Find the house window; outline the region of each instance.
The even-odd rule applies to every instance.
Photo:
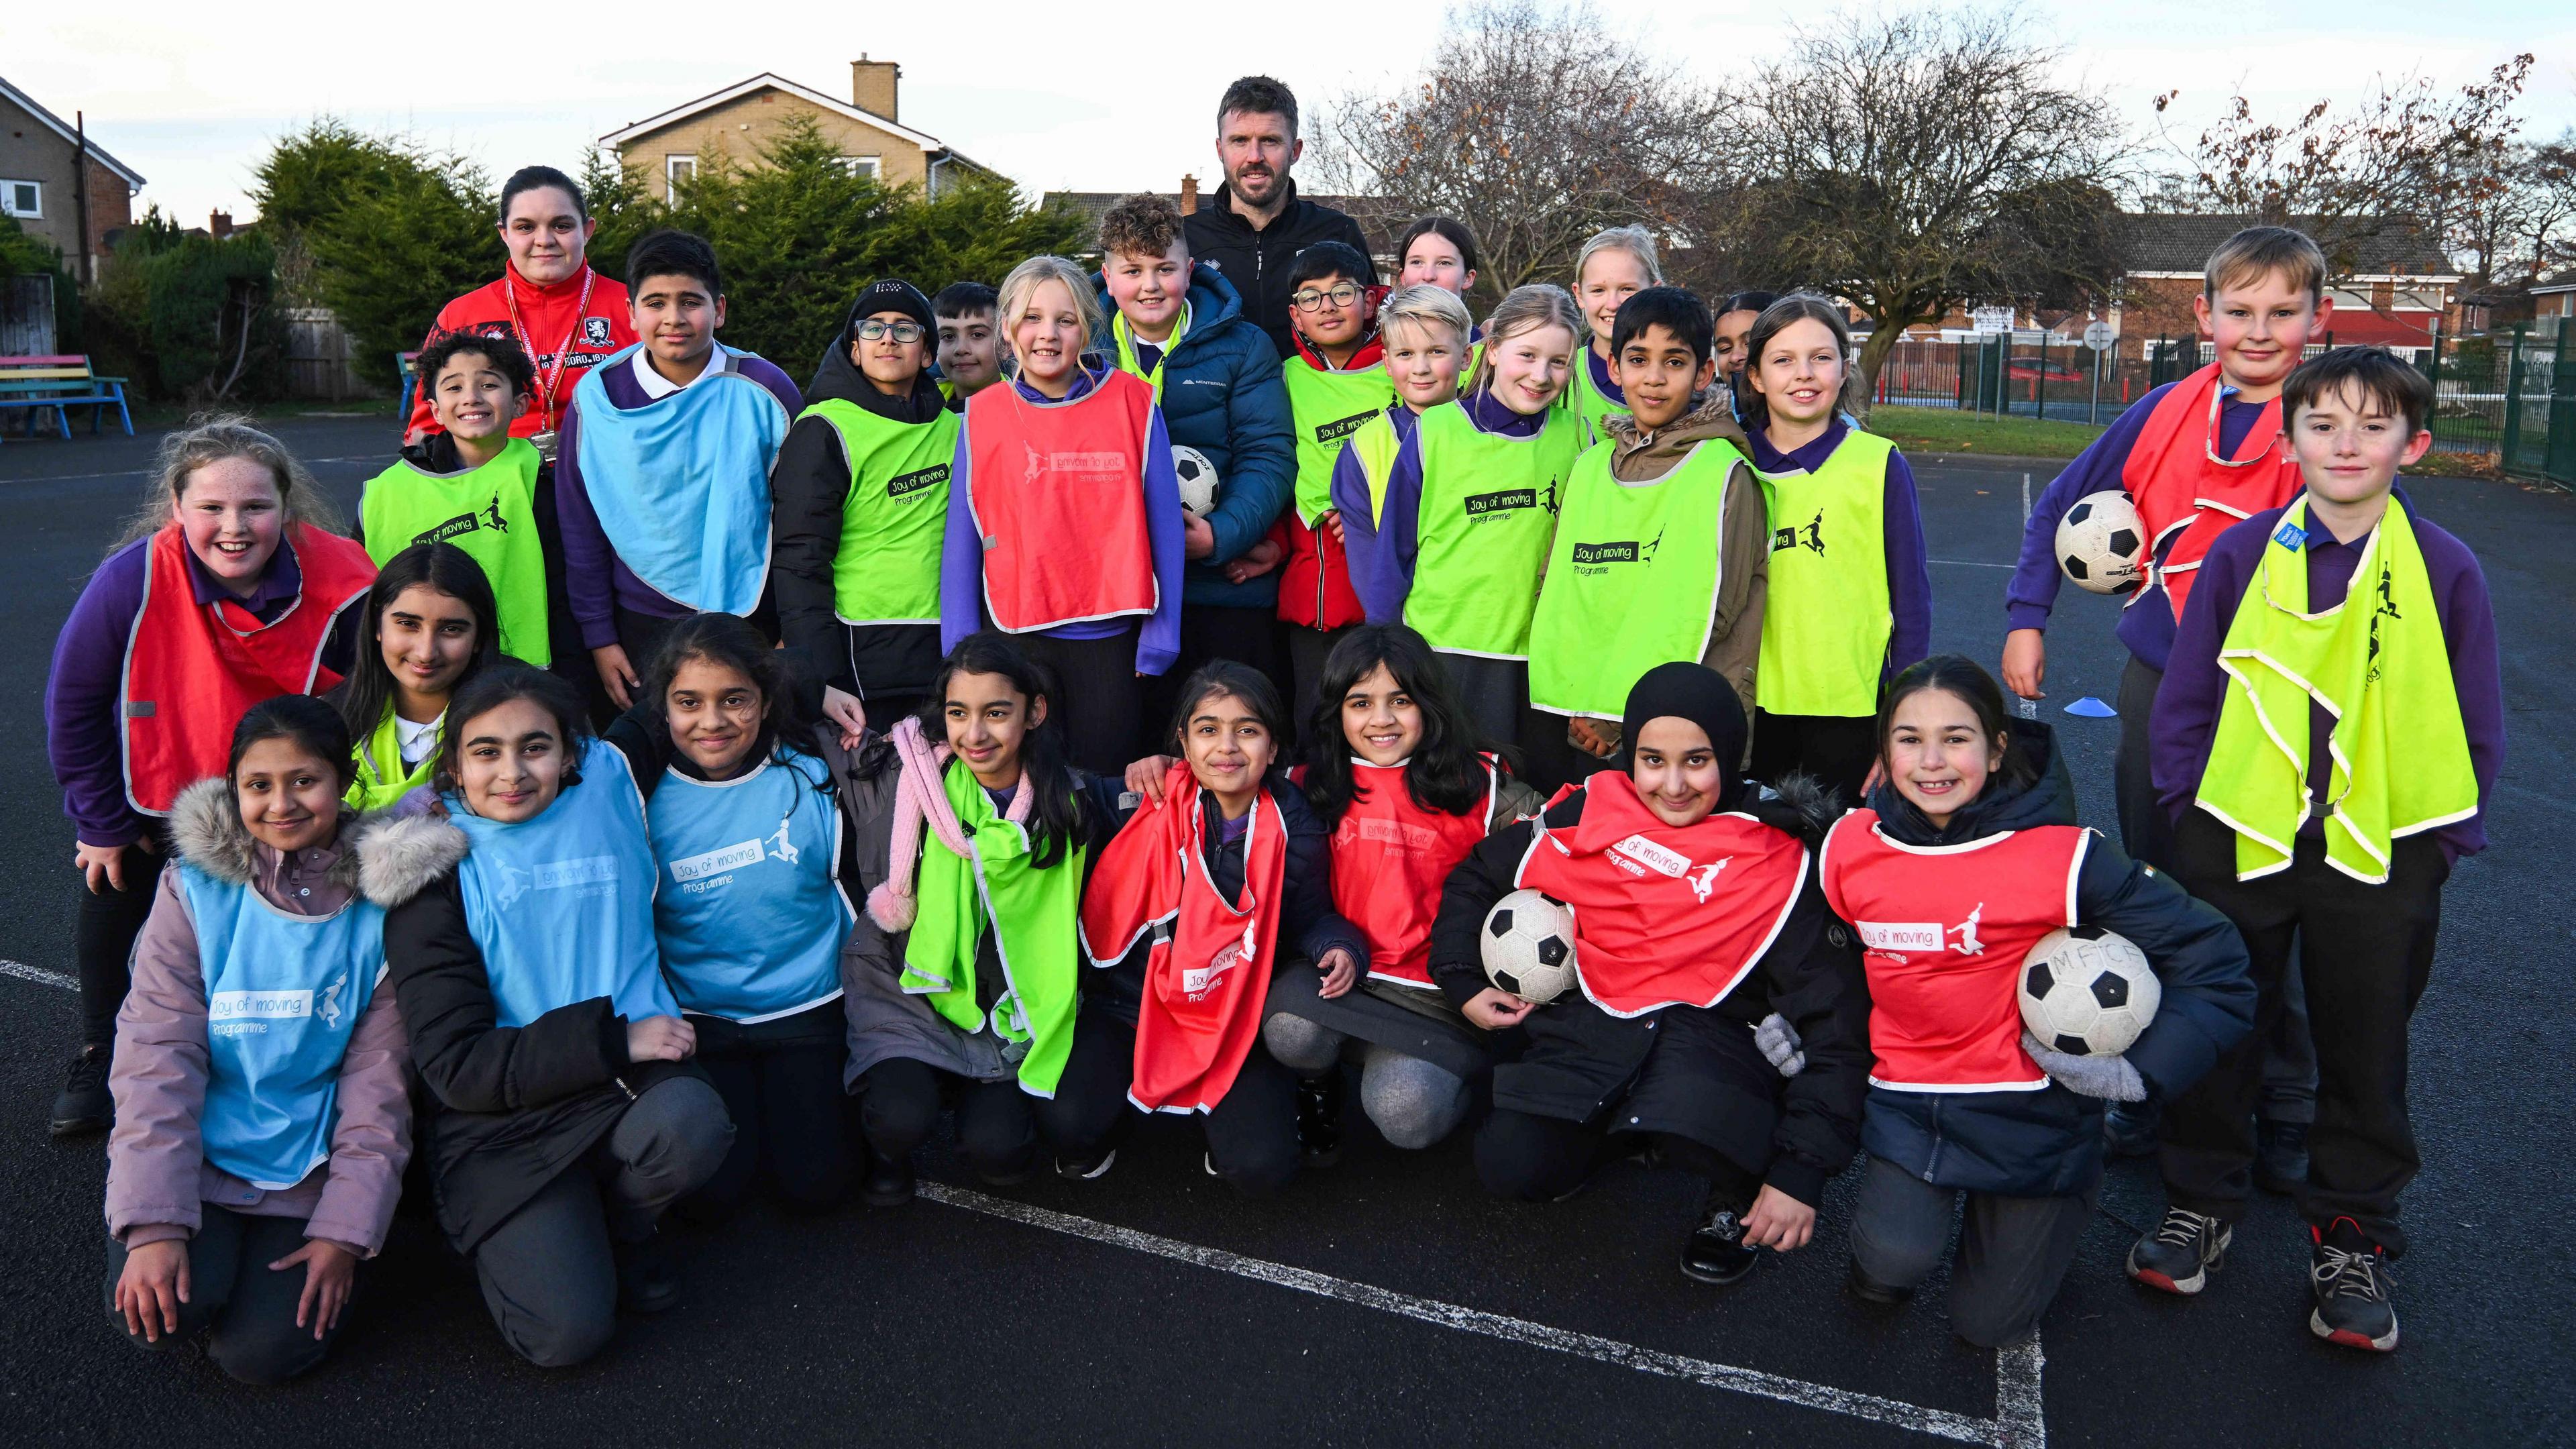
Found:
[[[20,218],[41,218],[43,214],[42,205],[42,184],[36,181],[0,179],[0,214]]]
[[[881,174],[881,157],[873,155],[863,156],[844,156],[839,159],[854,177],[877,179]]]
[[[665,160],[666,182],[666,198],[675,202],[679,199],[679,192],[694,181],[697,159],[693,154],[667,154]]]

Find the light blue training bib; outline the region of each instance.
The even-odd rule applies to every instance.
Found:
[[[593,739],[579,764],[581,782],[564,790],[544,812],[525,822],[503,824],[471,815],[453,793],[445,797],[451,820],[467,834],[472,848],[458,870],[469,930],[482,952],[500,1027],[519,1028],[560,1007],[606,995],[629,1022],[653,1015],[676,1016],[679,1009],[661,975],[653,918],[656,867],[648,842],[641,798],[624,755],[614,747]]]
[[[620,409],[609,399],[602,377],[630,364],[639,344],[624,349],[584,375],[576,387],[578,464],[582,483],[617,557],[645,584],[693,610],[748,616],[758,606],[768,571],[771,535],[769,472],[792,420],[768,388],[736,371],[717,372],[635,409]]]
[[[837,958],[855,915],[839,883],[840,818],[834,798],[819,792],[828,772],[820,760],[791,750],[786,763],[766,762],[730,782],[712,782],[668,771],[650,803],[651,841],[662,872],[654,903],[663,967],[684,1009],[748,1024],[784,1016],[822,1004],[841,995]]]
[[[354,1030],[384,972],[383,909],[359,898],[330,916],[306,917],[279,910],[246,885],[222,882],[183,862],[179,878],[195,929],[208,1009],[209,1074],[199,1124],[202,1155],[213,1165],[266,1191],[293,1187],[329,1158],[339,1073]]]

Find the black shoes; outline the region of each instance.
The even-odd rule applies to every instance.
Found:
[[[64,1138],[104,1131],[113,1125],[113,1103],[107,1080],[113,1049],[106,1045],[84,1045],[68,1065],[63,1086],[52,1106],[49,1127],[52,1137]]]
[[[2154,1104],[2115,1102],[2108,1103],[2104,1118],[2104,1134],[2109,1153],[2119,1157],[2135,1157],[2148,1155],[2156,1149],[2159,1112]]]
[[[1881,1307],[1901,1306],[1909,1302],[1915,1291],[1911,1288],[1898,1288],[1878,1283],[1863,1272],[1858,1263],[1854,1262],[1849,1269],[1846,1286],[1853,1295],[1867,1303]]]
[[[2208,1275],[2221,1266],[2232,1239],[2232,1227],[2218,1218],[2171,1207],[2156,1230],[2138,1239],[2127,1256],[2127,1273],[2133,1280],[2161,1291],[2183,1295],[2196,1295],[2206,1286]]]
[[[2308,1178],[2309,1160],[2307,1146],[2308,1124],[2257,1119],[2258,1149],[2253,1170],[2255,1184],[2266,1191],[2285,1195],[2294,1193]]]
[[[2364,1236],[2350,1219],[2338,1218],[2325,1232],[2311,1228],[2314,1245],[2310,1275],[2313,1305],[2308,1327],[2314,1335],[2329,1342],[2375,1352],[2391,1352],[2398,1344],[2399,1328],[2391,1296],[2393,1284],[2384,1252]]]
[[[1700,1225],[1684,1240],[1678,1264],[1685,1277],[1714,1286],[1728,1286],[1741,1281],[1756,1269],[1761,1251],[1744,1243],[1743,1205],[1712,1196]]]
[[[861,1201],[871,1207],[896,1207],[911,1201],[915,1194],[915,1177],[909,1160],[889,1158],[870,1150],[860,1190]]]
[[[1061,1157],[1055,1158],[1055,1171],[1059,1176],[1069,1180],[1091,1181],[1105,1176],[1114,1164],[1118,1149],[1112,1148],[1096,1161],[1088,1163],[1074,1162]]]
[[[679,1281],[658,1233],[638,1242],[612,1242],[618,1285],[618,1308],[625,1313],[644,1315],[657,1314],[677,1305],[681,1296]]]
[[[1303,1166],[1318,1168],[1337,1164],[1341,1150],[1341,1120],[1344,1092],[1343,1078],[1338,1066],[1321,1077],[1299,1079],[1297,1101],[1297,1129]]]

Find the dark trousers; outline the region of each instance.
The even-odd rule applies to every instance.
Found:
[[[1249,1198],[1275,1195],[1295,1177],[1301,1163],[1296,1124],[1297,1078],[1256,1041],[1229,1091],[1203,1119],[1209,1157],[1217,1175]],[[1135,1029],[1105,1012],[1086,1012],[1081,1016],[1072,1050],[1055,1099],[1038,1104],[1039,1119],[1068,1162],[1093,1163],[1123,1142],[1142,1116],[1126,1098],[1133,1075]]]
[[[781,1203],[792,1210],[813,1211],[833,1206],[847,1190],[854,1172],[845,1134],[842,1074],[847,1052],[842,1042],[746,1046],[700,1055],[697,1062],[714,1084],[735,1127],[734,1142],[714,1174],[674,1209],[693,1221],[714,1221],[735,1212],[765,1177]],[[824,1008],[839,1016],[837,1001]]]
[[[311,1327],[295,1323],[308,1268],[301,1263],[279,1272],[268,1265],[305,1247],[305,1218],[253,1216],[203,1203],[200,1229],[188,1243],[189,1300],[180,1306],[178,1331],[153,1342],[128,1330],[115,1305],[115,1289],[129,1256],[121,1242],[109,1239],[105,1296],[112,1321],[139,1347],[167,1347],[207,1332],[209,1356],[234,1380],[255,1385],[280,1384],[318,1365],[347,1322],[347,1313],[318,1339]]]
[[[2028,1333],[2054,1298],[2091,1218],[2095,1193],[2048,1197],[2020,1197],[1969,1191],[1948,1295],[1953,1331],[1980,1347],[1996,1347]],[[1888,1289],[1912,1289],[1937,1267],[1947,1247],[1961,1191],[1926,1182],[1885,1160],[1871,1156],[1855,1203],[1850,1233],[1855,1266],[1863,1277]]]
[[[1497,1196],[1535,1202],[1552,1201],[1576,1190],[1598,1167],[1643,1143],[1651,1146],[1659,1163],[1710,1181],[1711,1191],[1740,1211],[1750,1207],[1762,1184],[1760,1175],[1694,1139],[1674,1134],[1613,1132],[1609,1115],[1589,1124],[1498,1107],[1477,1130],[1474,1142],[1475,1165],[1480,1184]]]
[[[655,660],[663,643],[682,621],[681,617],[664,618],[634,611],[621,606],[616,609],[616,625],[620,643],[627,655],[629,664],[639,679],[649,679]]]
[[[1013,1079],[979,1082],[906,1058],[890,1058],[870,1066],[859,1078],[859,1120],[868,1150],[896,1162],[909,1157],[935,1130],[942,1107],[953,1104],[958,1153],[972,1171],[988,1181],[1015,1180],[1035,1166],[1038,1143],[1032,1097]]]
[[[2428,982],[2439,927],[2440,892],[2450,866],[2427,834],[2403,838],[2394,845],[2390,880],[2373,887],[2327,865],[2322,840],[2302,835],[2287,869],[2253,881],[2235,880],[2233,831],[2194,809],[2177,826],[2173,875],[2185,888],[2230,918],[2245,940],[2258,993],[2253,1031],[2220,1056],[2210,1072],[2166,1107],[2160,1134],[2160,1165],[2172,1205],[2234,1221],[2248,1202],[2265,1045],[2279,1029],[2294,943],[2306,993],[2318,1079],[2308,1178],[2297,1195],[2300,1212],[2315,1224],[2348,1217],[2394,1256],[2405,1248],[2397,1198],[2421,1165],[2406,1103],[2409,1019]]]
[[[2121,728],[2114,762],[2115,804],[2123,849],[2132,859],[2171,872],[2173,831],[2170,816],[2161,805],[2151,776],[2150,729],[2153,702],[2164,673],[2131,656],[2124,667],[2116,699]]]
[[[582,1362],[604,1347],[614,1331],[618,1294],[616,1246],[648,1240],[663,1209],[714,1175],[735,1136],[720,1095],[703,1080],[674,1076],[644,1091],[591,1150],[503,1222],[476,1249],[472,1257],[486,1306],[510,1348],[535,1366],[560,1367]]]
[[[1068,754],[1077,768],[1116,779],[1136,756],[1140,711],[1148,681],[1138,678],[1135,668],[1136,630],[1131,624],[1110,637],[1090,640],[1063,639],[1042,634],[1012,635],[1012,640],[1028,658],[1053,672],[1064,697],[1057,701],[1053,717],[1065,729]]]
[[[1861,787],[1877,757],[1874,717],[1823,716],[1775,714],[1757,707],[1754,711],[1748,773],[1755,780],[1773,784],[1790,771],[1803,772],[1838,794],[1842,806],[1856,806],[1862,801]]]
[[[1246,607],[1186,604],[1182,610],[1178,651],[1174,664],[1159,678],[1146,681],[1136,753],[1174,753],[1171,724],[1179,703],[1179,693],[1191,673],[1215,659],[1245,664],[1269,679],[1285,706],[1293,700],[1288,658],[1274,606]],[[1283,757],[1291,742],[1281,741]]]
[[[1309,757],[1321,743],[1340,749],[1342,733],[1336,700],[1333,713],[1319,723],[1317,715],[1321,682],[1331,650],[1357,626],[1323,630],[1282,622],[1279,627],[1286,640],[1287,667],[1292,689],[1287,702],[1297,734],[1298,753]]]
[[[82,1046],[110,1046],[115,1038],[115,1018],[128,989],[130,960],[135,941],[150,912],[169,847],[164,833],[156,823],[143,842],[128,846],[122,855],[126,887],[120,891],[102,880],[99,890],[92,892],[84,880],[80,883],[74,942],[79,981]]]

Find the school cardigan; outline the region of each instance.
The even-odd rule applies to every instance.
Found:
[[[1882,516],[1882,547],[1891,615],[1891,628],[1883,678],[1887,678],[1929,653],[1932,600],[1926,547],[1916,486],[1902,451],[1891,449],[1887,458]],[[1772,447],[1762,431],[1751,432],[1749,458],[1760,472],[1815,471],[1833,454],[1851,430],[1839,413],[1821,436],[1786,454]]]
[[[2164,384],[2144,394],[2058,474],[2031,506],[2018,560],[2006,590],[2007,629],[2046,629],[2063,577],[2055,549],[2056,531],[2065,514],[2082,498],[2103,491],[2126,492],[2123,475],[2130,453],[2154,409],[2174,384]],[[2126,600],[2115,634],[2139,662],[2163,671],[2174,642],[2176,623],[2160,579]],[[2223,389],[2218,445],[2225,456],[2234,456],[2267,405],[2240,401],[2233,389]]]
[[[148,536],[115,552],[99,566],[75,603],[57,641],[45,695],[48,756],[64,793],[64,813],[74,822],[80,843],[101,847],[130,844],[153,827],[127,801],[121,724],[118,713],[128,641],[143,603],[152,539]],[[190,552],[185,555],[196,604],[203,606],[225,597],[264,623],[272,622],[301,596],[302,574],[291,549],[281,546],[249,596],[230,595]],[[346,676],[366,627],[362,607],[344,610],[321,650],[322,668]]]
[[[2160,800],[2177,821],[2193,804],[2230,684],[2216,657],[2285,509],[2261,512],[2222,533],[2201,565],[2156,698],[2149,737],[2153,778]],[[2483,803],[2489,797],[2504,748],[2504,714],[2496,633],[2487,583],[2473,553],[2460,541],[2423,517],[2400,487],[2389,505],[2407,509],[2439,614],[2481,809],[2469,818],[2428,832],[2449,861],[2484,850]],[[2309,608],[2319,612],[2341,605],[2369,539],[2340,540],[2312,516],[2305,542]],[[2332,716],[2310,703],[2311,796],[2324,794]],[[2301,834],[2322,837],[2322,820],[2312,818]]]
[[[553,487],[565,561],[566,583],[571,609],[586,648],[596,649],[620,642],[615,617],[619,608],[662,620],[684,617],[692,611],[643,582],[616,556],[580,472],[578,443],[579,409],[568,406],[563,419]],[[767,389],[793,419],[805,406],[797,388],[784,372],[765,359],[736,352],[719,346],[707,367],[737,371]],[[609,400],[620,409],[640,408],[654,399],[631,367],[622,365],[599,374]],[[640,671],[648,661],[636,660],[631,663]],[[649,366],[638,353],[637,366]]]

